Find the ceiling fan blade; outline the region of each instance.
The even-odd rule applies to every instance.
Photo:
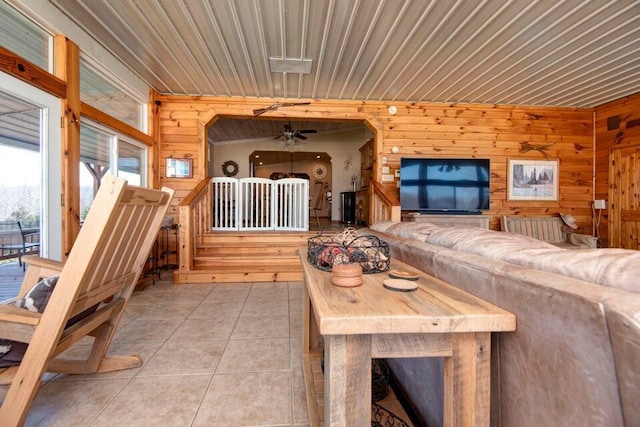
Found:
[[[296,131],[299,133],[317,133],[317,130],[313,129],[309,129],[307,130],[302,130]]]
[[[302,135],[297,132],[294,135],[294,137],[304,140],[309,139],[306,136]]]
[[[279,132],[279,134],[278,135],[273,138],[275,139],[281,139],[284,135],[284,133],[283,132]]]

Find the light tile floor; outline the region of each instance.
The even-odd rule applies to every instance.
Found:
[[[132,296],[109,351],[113,354],[140,354],[145,362],[141,368],[94,375],[47,375],[29,413],[26,426],[167,426],[171,427],[190,426],[307,426],[308,420],[302,365],[302,282],[275,283],[188,285],[174,286],[167,273],[161,281]],[[85,357],[90,349],[91,338],[85,338],[64,353],[69,357]],[[405,414],[392,392],[381,404],[396,414]]]
[[[49,379],[41,388],[31,408],[26,426],[302,426],[308,424],[301,361],[302,283],[275,283],[190,285],[174,286],[166,279],[133,294],[109,353],[118,354],[140,353],[144,360],[143,366],[137,369],[94,375],[73,376],[59,375]],[[87,353],[90,343],[85,338],[67,351],[79,356]]]

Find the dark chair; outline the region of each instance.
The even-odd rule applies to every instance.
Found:
[[[326,195],[326,188],[328,187],[328,183],[320,180],[316,180],[314,186],[314,191],[316,191],[315,196],[313,203],[312,209],[314,212],[317,226],[321,225],[320,224],[318,214],[319,211],[322,211],[323,207],[323,203]]]
[[[12,258],[14,255],[18,257],[19,264],[25,271],[25,265],[22,260],[23,256],[28,253],[36,253],[40,246],[39,237],[39,231],[35,232],[23,230],[20,221],[0,221],[0,253],[3,258]],[[30,236],[38,235],[38,241],[33,241]]]

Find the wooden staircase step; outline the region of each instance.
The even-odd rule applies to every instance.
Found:
[[[302,268],[297,250],[302,246],[306,247],[308,238],[317,235],[316,233],[286,232],[273,232],[248,233],[242,232],[218,232],[204,235],[196,250],[196,255],[193,260],[193,269],[189,271],[175,271],[173,280],[177,283],[218,283],[241,282],[274,281],[302,281]]]
[[[213,244],[223,244],[227,245],[236,244],[264,243],[279,244],[306,244],[308,238],[317,235],[314,233],[288,233],[267,232],[263,233],[251,233],[247,234],[233,233],[224,233],[206,234],[202,236],[202,245]]]
[[[219,268],[233,268],[247,270],[257,270],[261,271],[268,270],[281,269],[285,268],[288,269],[292,268],[297,270],[301,270],[301,264],[298,256],[285,257],[244,258],[214,257],[194,257],[194,269]]]
[[[300,267],[300,271],[296,271],[246,272],[214,269],[208,270],[194,270],[182,273],[177,270],[174,273],[174,282],[182,284],[215,283],[269,282],[302,281],[302,271]]]
[[[225,245],[221,246],[215,245],[198,246],[197,251],[197,257],[214,256],[222,256],[237,257],[242,256],[246,257],[254,255],[262,257],[267,256],[280,256],[284,255],[291,256],[297,256],[299,246],[273,245],[256,245],[252,244],[247,246],[243,246]]]

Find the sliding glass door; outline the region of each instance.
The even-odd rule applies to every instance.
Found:
[[[61,207],[61,133],[60,126],[61,108],[59,99],[0,71],[0,221],[9,220],[20,220],[25,228],[40,229],[40,255],[60,261],[62,256]]]

